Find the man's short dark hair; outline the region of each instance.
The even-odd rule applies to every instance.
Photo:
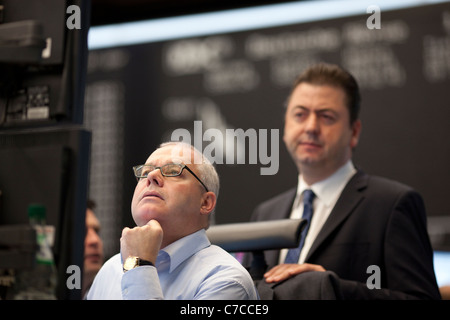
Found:
[[[91,209],[93,212],[96,207],[96,202],[92,199],[88,199],[87,202],[87,209]]]
[[[326,85],[339,88],[343,90],[347,99],[347,107],[349,108],[350,120],[350,124],[352,124],[358,119],[361,99],[358,84],[355,78],[347,71],[337,65],[324,63],[318,63],[304,70],[294,82],[289,98],[297,86],[302,83],[308,83],[314,85]]]

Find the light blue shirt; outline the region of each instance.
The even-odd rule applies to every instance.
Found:
[[[164,299],[175,300],[215,299],[228,300],[255,300],[259,298],[252,279],[246,269],[231,255],[219,247],[211,244],[204,229],[202,229],[192,234],[180,239],[159,251],[155,266],[140,266],[124,273],[122,267],[122,261],[120,253],[114,256],[106,262],[97,275],[88,294],[87,299],[124,300]]]

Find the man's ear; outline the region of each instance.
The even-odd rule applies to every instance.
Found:
[[[351,149],[355,149],[358,144],[360,135],[361,134],[362,126],[361,120],[357,119],[352,125],[352,135],[350,145]]]
[[[203,194],[201,201],[200,213],[203,215],[207,215],[212,212],[215,207],[217,198],[216,197],[215,193],[214,193],[210,191]]]

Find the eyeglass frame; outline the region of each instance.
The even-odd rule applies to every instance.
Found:
[[[207,192],[209,192],[208,188],[206,186],[201,180],[186,164],[176,163],[169,163],[162,166],[156,166],[147,164],[134,166],[132,168],[135,176],[138,182],[139,182],[139,180],[143,178],[147,178],[148,173],[147,176],[138,176],[136,172],[137,170],[146,166],[149,167],[153,167],[154,169],[150,171],[149,172],[149,173],[157,169],[159,169],[162,176],[167,177],[171,177],[180,176],[185,168],[200,182]],[[181,167],[179,174],[173,175],[168,175],[163,173],[162,167],[168,166],[171,165],[176,165]]]

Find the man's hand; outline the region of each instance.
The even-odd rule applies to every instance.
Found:
[[[310,271],[326,271],[322,266],[313,264],[303,263],[305,264],[281,264],[274,267],[263,275],[267,283],[276,282],[285,280],[300,273]]]
[[[122,232],[122,236],[120,240],[122,260],[125,261],[130,256],[136,256],[142,259],[155,263],[162,241],[163,235],[163,231],[159,223],[155,220],[151,220],[145,225],[141,227],[136,227],[132,229],[128,228],[124,228]]]

